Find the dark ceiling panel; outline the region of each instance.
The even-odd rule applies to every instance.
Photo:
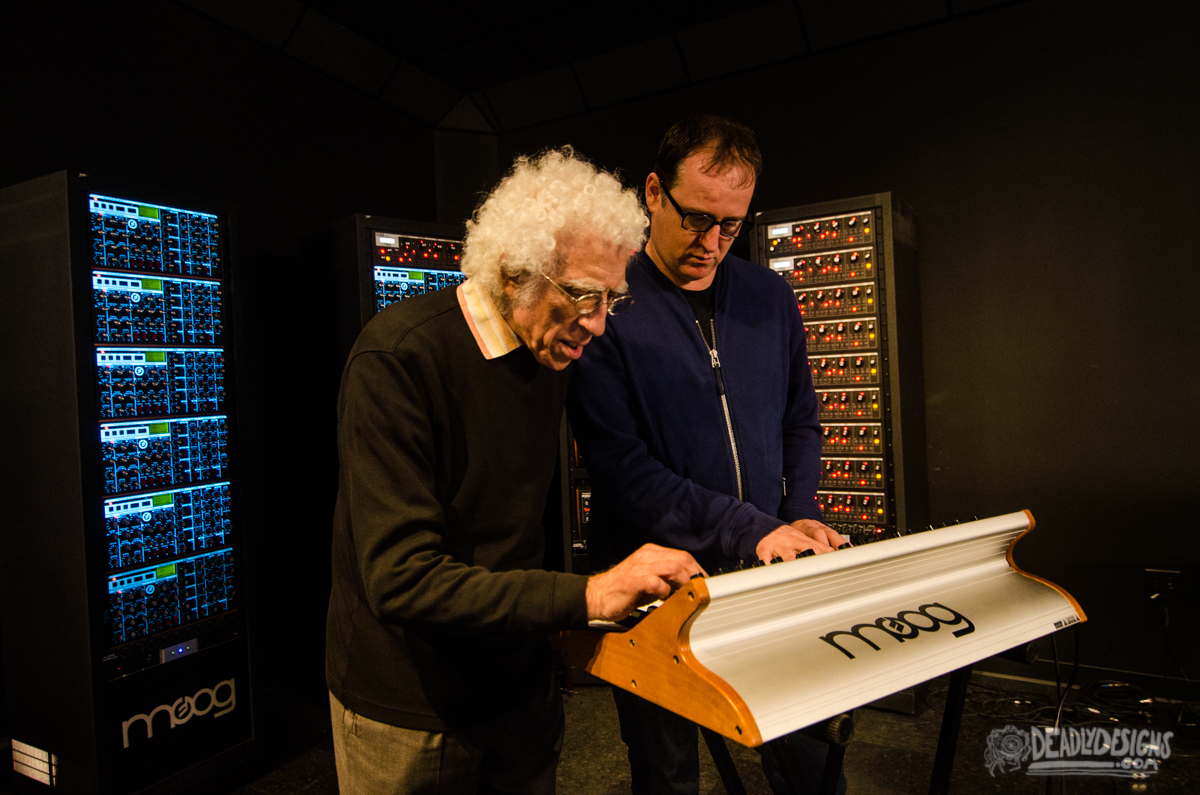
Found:
[[[461,130],[473,132],[480,132],[495,133],[493,127],[481,113],[474,101],[469,96],[465,96],[441,122],[439,126],[444,129]]]
[[[702,80],[798,56],[805,54],[805,46],[794,4],[789,0],[784,0],[719,19],[715,19],[679,32],[678,39],[692,80]]]
[[[512,130],[585,110],[586,106],[570,68],[563,66],[487,89],[485,93],[504,130]]]
[[[436,3],[398,3],[391,0],[331,0],[312,4],[331,17],[381,47],[463,91],[475,91],[565,64],[578,55],[588,39],[577,34],[575,6],[554,0],[522,3],[518,9],[509,4],[468,0],[446,0]]]
[[[297,0],[260,0],[256,2],[245,2],[241,0],[183,0],[184,3],[228,25],[233,28],[275,48],[282,48],[305,10],[305,4]]]
[[[492,129],[497,131],[501,129],[501,125],[494,112],[484,92],[478,91],[469,94],[476,107],[483,115]]]
[[[500,83],[507,82],[545,69],[544,63],[534,51],[517,46],[501,36],[493,36],[484,41],[470,44],[451,42],[447,49],[432,56],[414,57],[413,62],[425,70],[448,83],[468,92],[484,89]]]
[[[946,0],[797,0],[813,50],[817,51],[926,23],[947,18]]]
[[[443,82],[410,64],[404,63],[398,67],[380,96],[383,101],[392,106],[405,111],[429,124],[435,124],[443,118],[463,95],[461,91]]]
[[[681,86],[687,84],[687,76],[671,36],[663,36],[576,62],[574,66],[588,103],[593,108]]]
[[[698,22],[722,18],[745,9],[767,4],[772,0],[743,0],[735,5],[726,0],[657,0],[651,4],[640,0],[528,0],[518,4],[479,0],[442,0],[436,3],[398,3],[393,0],[318,0],[309,4],[377,45],[465,92],[477,91],[665,35]]]
[[[442,0],[438,2],[396,2],[392,0],[328,0],[310,4],[331,18],[381,47],[390,51],[402,60],[416,64],[426,71],[445,80],[436,64],[449,52],[460,49],[490,48],[489,41],[495,41],[497,31],[479,23],[472,3],[463,3],[456,0]]]
[[[955,14],[962,14],[980,10],[994,6],[1012,4],[1015,0],[950,0],[951,11]]]
[[[310,9],[305,15],[285,49],[287,53],[349,84],[374,95],[381,91],[399,61],[395,56],[365,40],[339,24]]]
[[[526,0],[518,5],[479,0],[440,0],[434,4],[376,0],[183,0],[186,4],[258,40],[278,48],[431,124],[475,131],[511,130],[602,106],[610,105],[854,42],[1029,0],[743,0],[735,4],[725,0],[573,0]]]

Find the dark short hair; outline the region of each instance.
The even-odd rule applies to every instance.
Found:
[[[752,130],[742,124],[720,116],[695,112],[676,123],[666,132],[658,150],[654,171],[668,190],[674,185],[683,161],[698,150],[713,148],[713,155],[704,170],[722,170],[732,167],[749,168],[757,182],[762,173],[762,156]]]

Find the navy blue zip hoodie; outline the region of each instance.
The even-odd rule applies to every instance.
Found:
[[[588,541],[593,563],[606,567],[648,541],[689,551],[707,568],[754,557],[757,543],[780,525],[804,518],[824,521],[814,499],[819,479],[821,438],[816,397],[807,360],[804,326],[792,291],[778,273],[729,255],[716,272],[714,323],[719,374],[685,295],[658,270],[643,250],[631,261],[627,275],[634,306],[609,320],[605,334],[592,340],[576,367],[568,402],[570,420],[581,447],[592,488]]]

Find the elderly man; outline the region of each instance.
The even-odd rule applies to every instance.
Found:
[[[342,795],[391,793],[552,792],[564,721],[546,636],[595,618],[618,619],[638,605],[664,597],[701,569],[687,553],[647,545],[602,575],[589,577],[540,570],[544,540],[541,519],[556,460],[558,431],[571,365],[605,329],[606,318],[628,304],[624,275],[628,255],[644,240],[645,219],[634,194],[566,149],[519,161],[469,222],[463,257],[464,285],[391,305],[370,322],[359,337],[345,367],[339,401],[340,484],[334,522],[333,585],[327,628],[327,667],[339,784]]]
[[[751,130],[722,117],[695,114],[668,129],[644,189],[652,219],[649,239],[626,273],[637,304],[615,321],[576,373],[568,408],[592,481],[588,547],[604,566],[648,541],[690,551],[710,571],[752,559],[792,559],[805,550],[826,554],[846,540],[824,524],[814,498],[818,484],[821,442],[817,401],[806,355],[805,331],[792,291],[777,274],[727,253],[744,226],[763,161]],[[698,786],[697,732],[693,723],[624,691],[615,690],[623,737],[628,745],[635,793],[697,793]],[[797,734],[786,743],[818,782],[824,749]],[[787,792],[774,757],[764,753],[764,766],[776,792]],[[797,676],[803,676],[803,661],[797,661]]]

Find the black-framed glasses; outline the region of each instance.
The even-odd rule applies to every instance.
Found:
[[[684,211],[669,192],[665,185],[660,181],[660,185],[664,193],[681,218],[681,225],[683,229],[697,233],[705,233],[714,226],[719,226],[719,234],[728,239],[735,239],[744,228],[752,225],[751,212],[746,219],[731,219],[719,220],[708,214]]]
[[[591,292],[580,295],[575,295],[566,288],[543,273],[541,275],[571,301],[577,314],[585,316],[593,314],[603,304],[607,305],[607,315],[615,315],[633,305],[633,297],[627,293],[615,295],[609,294],[606,300],[603,292]]]

